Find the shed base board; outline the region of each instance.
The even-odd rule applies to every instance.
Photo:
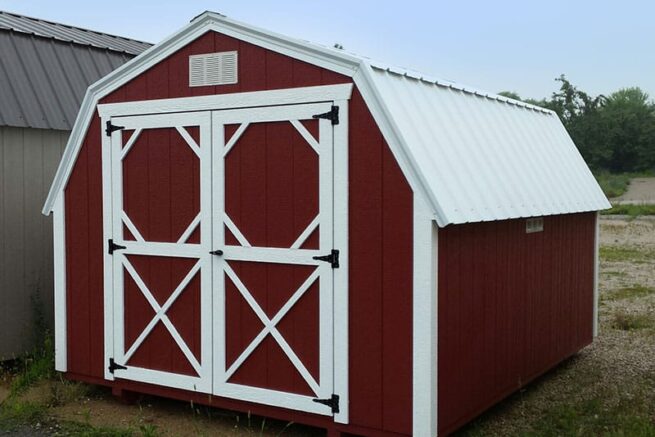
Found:
[[[65,379],[108,387],[116,394],[142,394],[163,397],[187,402],[191,401],[201,405],[244,413],[248,413],[277,420],[292,422],[304,425],[325,429],[329,436],[394,437],[402,437],[407,435],[387,432],[360,426],[334,423],[331,417],[317,415],[296,411],[224,398],[206,394],[189,392],[181,390],[149,384],[123,380],[110,381],[98,378],[68,372],[64,374]]]

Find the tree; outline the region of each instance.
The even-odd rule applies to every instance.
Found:
[[[604,148],[611,149],[611,154],[607,162],[602,163],[604,167],[617,172],[650,170],[655,169],[655,105],[649,101],[649,95],[639,88],[635,87],[622,89],[613,93],[607,98],[602,111],[602,116],[598,127],[602,132],[602,137],[598,140],[604,142]]]
[[[550,98],[541,100],[523,99],[515,92],[507,91],[498,94],[550,109],[557,113],[586,161],[593,169],[619,172],[655,170],[655,105],[646,93],[639,88],[626,88],[615,92],[606,97],[602,95],[592,96],[573,85],[565,76],[561,75],[556,81],[560,83],[560,89],[553,93]]]

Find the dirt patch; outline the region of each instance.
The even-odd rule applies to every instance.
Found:
[[[655,178],[633,178],[631,181],[627,191],[622,195],[616,198],[612,199],[612,203],[617,204],[655,204]]]
[[[244,436],[248,435],[267,436],[286,436],[295,437],[317,435],[323,435],[320,430],[310,427],[212,408],[195,405],[191,403],[150,396],[141,396],[134,405],[124,404],[112,396],[110,390],[84,384],[58,380],[46,380],[33,386],[18,397],[19,402],[41,405],[46,408],[48,429],[41,431],[46,435],[78,435],[77,427],[96,430],[96,435],[101,435],[98,430],[104,430],[102,435],[167,436]],[[18,435],[25,430],[21,428],[18,434],[6,434],[11,436]],[[52,425],[60,429],[52,431]]]

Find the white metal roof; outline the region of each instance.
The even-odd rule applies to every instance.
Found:
[[[373,81],[396,127],[407,146],[436,203],[440,223],[444,224],[487,221],[598,210],[609,207],[607,200],[558,117],[554,112],[491,95],[481,94],[383,69],[373,67]]]
[[[413,190],[426,198],[440,226],[464,223],[601,210],[611,207],[556,114],[548,110],[445,81],[428,78],[418,73],[386,66],[352,54],[280,35],[238,22],[213,12],[204,12],[181,30],[91,86],[86,96],[43,211],[48,215],[67,181],[98,100],[205,32],[213,30],[351,77],[362,95]]]

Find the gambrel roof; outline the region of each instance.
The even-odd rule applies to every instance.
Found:
[[[49,214],[57,197],[65,186],[97,102],[104,96],[207,31],[216,31],[351,77],[358,88],[412,188],[425,198],[440,226],[463,223],[602,210],[610,205],[558,117],[552,111],[402,69],[392,68],[360,56],[283,36],[235,21],[213,12],[204,12],[181,30],[91,86],[88,91],[43,211]]]

